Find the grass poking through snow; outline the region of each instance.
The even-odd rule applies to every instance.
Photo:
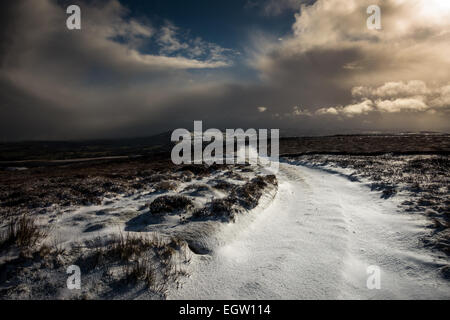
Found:
[[[47,236],[46,232],[45,232],[35,223],[35,219],[23,215],[16,219],[12,218],[7,227],[6,231],[2,235],[0,241],[0,250],[2,251],[14,245],[22,249],[28,249],[33,247],[41,240]]]

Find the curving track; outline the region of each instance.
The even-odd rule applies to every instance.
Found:
[[[217,247],[210,259],[196,257],[193,262],[192,276],[185,282],[182,288],[171,292],[168,298],[185,299],[405,299],[450,298],[450,284],[438,276],[439,261],[419,245],[417,238],[425,232],[425,222],[416,216],[407,215],[398,211],[394,200],[384,200],[359,183],[351,182],[342,177],[318,170],[281,163],[278,175],[279,189],[277,196],[267,208],[256,210],[236,223],[225,226],[220,236],[227,240],[225,245]],[[367,269],[368,265],[377,265],[381,271],[381,289],[368,290],[367,285]]]

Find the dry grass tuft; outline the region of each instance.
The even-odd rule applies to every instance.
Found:
[[[218,199],[214,199],[203,208],[195,210],[192,215],[193,219],[221,219],[234,222],[236,214],[243,208],[250,210],[257,206],[260,199],[263,194],[265,188],[269,185],[277,185],[277,178],[273,175],[268,175],[266,176],[259,176],[244,184],[239,186],[233,186],[230,193],[226,198]]]
[[[149,208],[152,214],[175,213],[184,210],[188,210],[193,207],[193,203],[189,198],[182,196],[161,196],[153,201],[149,206]]]
[[[148,289],[160,295],[164,295],[168,286],[172,281],[177,282],[179,277],[187,274],[177,263],[176,257],[184,258],[183,263],[188,263],[190,259],[188,252],[188,247],[183,240],[173,237],[168,239],[156,233],[149,237],[139,236],[128,233],[124,234],[120,233],[119,235],[106,245],[98,247],[88,256],[76,263],[88,269],[106,268],[106,269],[119,267],[121,271],[118,283],[129,284],[144,283]]]
[[[135,237],[128,234],[124,236],[121,232],[118,238],[113,241],[108,249],[107,254],[113,257],[116,257],[123,261],[128,261],[133,258],[140,256],[144,252],[149,249],[154,247],[152,240],[147,238],[141,237]]]
[[[162,192],[173,191],[177,190],[178,187],[178,183],[175,181],[160,181],[153,186],[156,192]]]
[[[46,232],[43,231],[40,227],[35,224],[35,219],[22,215],[17,219],[11,220],[6,231],[2,236],[0,242],[0,248],[4,249],[13,245],[15,245],[22,249],[28,249],[34,247],[39,241],[47,236]]]
[[[133,282],[144,281],[148,288],[155,288],[157,282],[156,275],[157,271],[155,267],[149,259],[138,259],[129,263],[125,264],[124,268],[125,280],[128,282]]]

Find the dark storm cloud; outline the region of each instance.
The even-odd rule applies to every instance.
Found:
[[[129,16],[128,10],[117,1],[82,2],[82,31],[68,31],[65,26],[65,9],[52,0],[33,1],[21,0],[8,8],[8,26],[2,29],[2,63],[0,73],[0,127],[0,139],[51,139],[113,137],[146,135],[183,127],[191,128],[193,120],[203,120],[205,127],[230,128],[242,127],[279,128],[293,134],[323,134],[369,130],[448,130],[450,95],[448,71],[449,25],[444,9],[422,10],[413,23],[410,17],[416,14],[403,0],[385,1],[384,31],[367,30],[365,26],[367,4],[360,1],[320,0],[299,10],[293,28],[293,35],[278,40],[256,33],[242,59],[259,78],[249,81],[241,80],[239,67],[232,67],[236,52],[202,40],[193,35],[189,40],[180,36],[183,32],[170,22],[160,28]],[[148,41],[156,43],[160,49],[149,50]],[[421,0],[414,0],[418,6],[425,3]]]
[[[144,114],[151,114],[151,118],[156,120],[162,101],[191,88],[196,76],[189,74],[190,69],[212,69],[229,65],[223,48],[196,38],[191,47],[183,43],[173,33],[165,37],[168,46],[183,45],[184,49],[193,51],[193,58],[140,53],[139,47],[147,39],[161,35],[160,31],[131,18],[125,18],[127,10],[116,1],[104,1],[82,6],[82,31],[70,31],[65,27],[66,15],[64,9],[52,1],[18,1],[8,12],[12,14],[11,23],[4,29],[7,37],[0,74],[2,82],[1,111],[2,139],[45,137],[49,138],[68,137],[119,136],[129,131]],[[167,127],[169,119],[158,119],[159,128]],[[22,113],[21,125],[11,126],[11,119],[18,121]],[[157,130],[153,123],[149,123],[147,131]],[[201,51],[202,59],[195,58],[195,51]],[[39,132],[34,128],[47,128]],[[70,119],[64,118],[65,114],[70,114]],[[122,41],[112,40],[120,36]]]
[[[13,34],[12,30],[14,27],[14,18],[16,15],[17,5],[18,7],[18,2],[10,1],[2,1],[0,4],[0,62],[0,66],[6,53],[13,40],[12,34]]]
[[[18,88],[7,81],[0,79],[0,96],[2,116],[0,122],[0,138],[27,139],[31,137],[38,139],[40,138],[44,139],[48,137],[58,137],[65,138],[68,132],[76,126],[78,122],[75,114],[62,110],[48,101],[42,100],[38,97],[31,95],[27,92]],[[15,135],[11,137],[11,132]]]

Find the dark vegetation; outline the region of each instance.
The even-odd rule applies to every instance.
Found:
[[[25,250],[29,250],[37,244],[41,240],[46,237],[46,233],[38,226],[36,224],[34,218],[24,215],[14,219],[10,219],[6,229],[0,236],[0,251],[6,250],[14,246],[20,249]]]
[[[194,206],[191,200],[184,196],[174,195],[176,196],[162,196],[155,199],[149,206],[149,211],[153,214],[176,213],[180,211],[185,211],[190,209]]]
[[[37,166],[46,160],[57,160],[104,157],[121,156],[151,155],[170,152],[172,145],[170,139],[171,133],[165,133],[149,137],[108,140],[66,141],[28,141],[0,143],[0,161],[10,162],[14,161],[37,160]],[[32,162],[31,165],[36,165]]]
[[[292,155],[318,154],[341,155],[379,155],[387,153],[402,154],[435,154],[448,155],[450,152],[450,134],[441,135],[409,134],[404,135],[342,135],[322,137],[302,137],[280,138],[280,154],[285,156]]]
[[[0,166],[19,166],[15,161],[25,161],[24,166],[36,166],[49,165],[48,160],[61,160],[104,157],[125,156],[133,157],[138,156],[152,156],[156,154],[164,154],[169,157],[173,144],[170,140],[170,132],[149,137],[107,140],[77,141],[32,141],[0,143]],[[387,135],[340,135],[320,137],[280,137],[280,153],[285,155],[290,154],[372,154],[391,153],[408,154],[433,153],[448,154],[450,150],[449,134],[422,134]]]
[[[157,192],[176,191],[178,187],[178,182],[202,178],[226,166],[214,165],[210,166],[198,165],[188,165],[176,166],[171,163],[168,152],[171,146],[170,134],[163,134],[156,137],[110,141],[64,142],[23,142],[0,144],[1,160],[14,160],[41,159],[38,163],[22,163],[14,165],[29,168],[21,171],[12,171],[6,170],[11,163],[0,163],[0,217],[18,216],[31,211],[44,213],[53,207],[67,207],[77,205],[99,204],[106,194],[110,196],[131,193],[148,187]],[[280,139],[280,153],[300,155],[309,154],[329,154],[335,156],[340,154],[361,155],[384,153],[414,153],[447,154],[450,150],[450,135],[432,135],[410,134],[408,135],[360,135],[317,137],[285,138]],[[356,161],[353,166],[366,166],[365,171],[370,173],[374,180],[373,189],[382,188],[386,198],[394,195],[397,191],[396,182],[383,181],[382,186],[377,186],[378,173],[370,164]],[[236,187],[224,179],[211,186],[217,189],[228,192],[232,191],[235,197],[248,207],[253,201],[246,190],[232,190]],[[136,158],[101,160],[69,163],[50,163],[41,160],[44,159],[61,159],[104,156],[138,155],[144,156]],[[412,181],[408,184],[421,195],[413,205],[423,207],[437,196],[423,192],[423,181]],[[420,171],[426,167],[432,168],[436,164],[428,164],[419,159],[408,167],[396,168],[400,172],[404,172],[404,180],[408,171],[413,172],[414,179],[421,179]],[[235,170],[225,171],[224,178],[243,179]],[[433,207],[434,211],[441,212],[446,205],[446,200],[441,203],[441,207]],[[212,208],[226,206],[227,201],[223,200],[221,205],[212,204]],[[341,161],[341,165],[352,165],[353,159],[347,160],[347,164]],[[427,184],[427,188],[438,188],[438,184]],[[242,170],[246,171],[246,166],[240,166]],[[176,178],[172,179],[175,174],[179,174]]]
[[[0,171],[0,217],[17,216],[30,211],[44,213],[51,207],[67,207],[78,205],[100,204],[104,196],[130,193],[147,188],[155,187],[157,189],[175,189],[174,182],[160,181],[170,178],[175,171],[175,167],[170,160],[164,157],[149,157],[147,158],[102,161],[91,163],[79,163],[67,165],[38,167],[20,171]],[[152,183],[157,180],[159,184]]]
[[[264,189],[270,185],[275,186],[277,185],[277,178],[273,175],[268,175],[266,176],[259,176],[242,185],[234,185],[228,189],[231,191],[227,197],[220,199],[214,199],[203,208],[195,210],[193,214],[193,219],[205,219],[203,218],[215,219],[219,218],[228,221],[235,221],[235,215],[243,209],[251,210],[257,206],[260,199],[263,194]]]
[[[225,180],[219,180],[215,182],[214,188],[220,190],[228,191],[231,190],[234,186],[235,185]]]

